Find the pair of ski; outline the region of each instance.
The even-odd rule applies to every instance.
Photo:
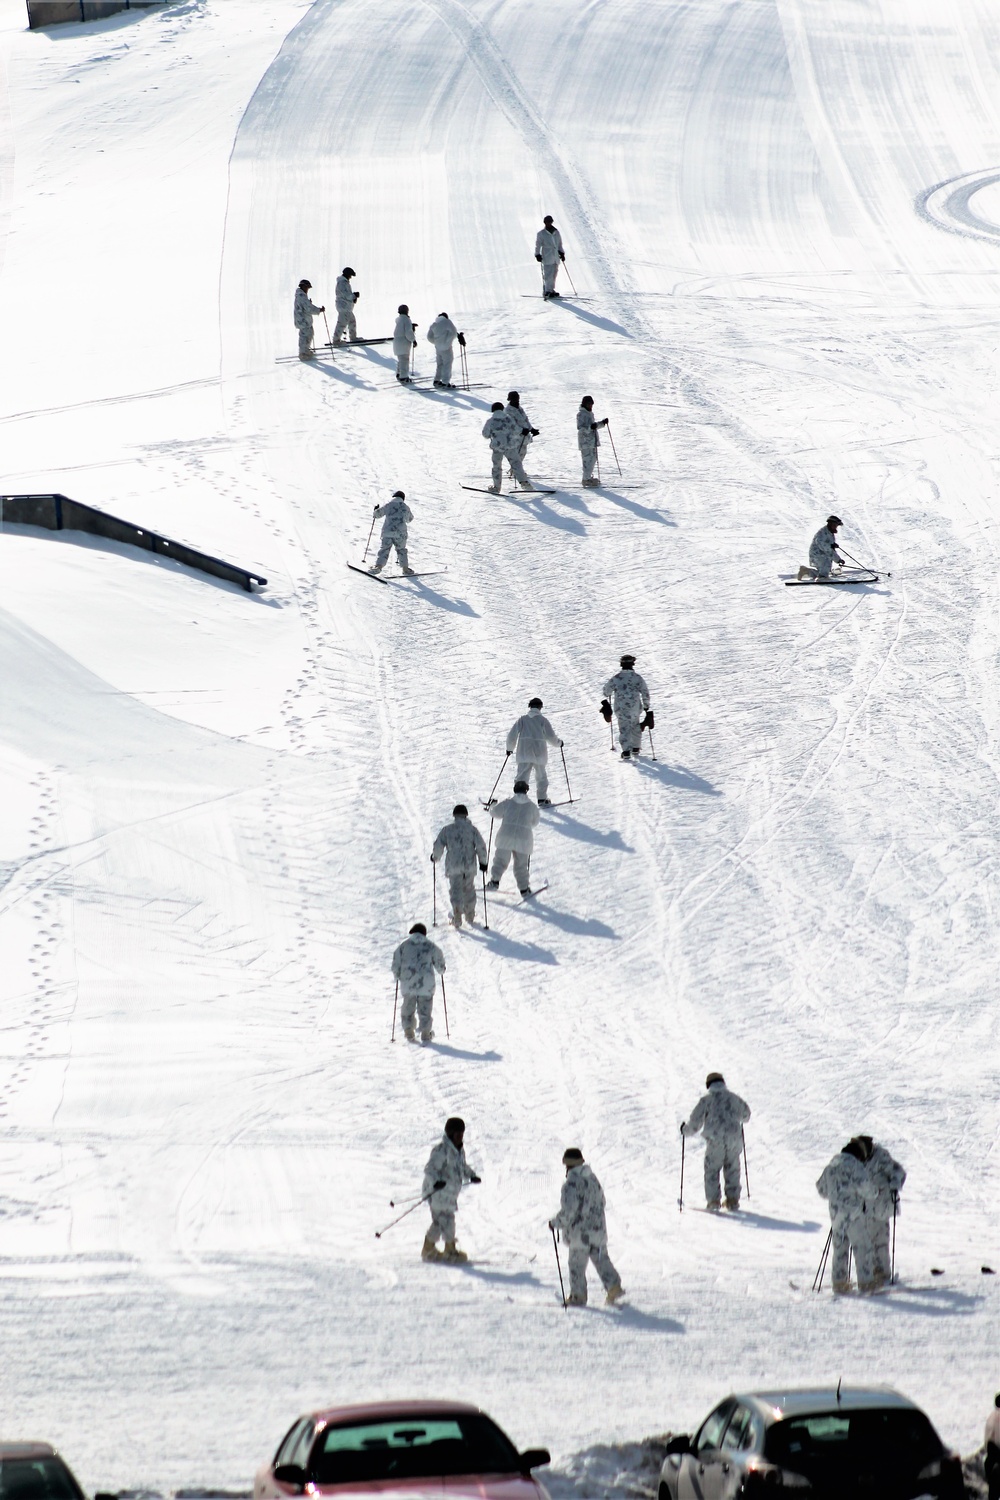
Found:
[[[405,581],[409,579],[424,578],[430,576],[437,576],[448,571],[447,569],[435,570],[424,572],[412,572],[408,574],[401,574],[383,576],[372,572],[368,569],[357,565],[347,564],[349,569],[375,581],[386,585],[392,581]]]
[[[496,902],[502,906],[514,907],[522,904],[540,895],[549,888],[549,882],[545,881],[542,885],[533,888],[526,894],[521,894],[515,899],[500,896],[498,890],[487,890],[490,903]]]
[[[492,489],[465,485],[460,487],[467,491],[492,495],[499,499],[501,495],[507,498],[521,498],[532,494],[547,495],[557,494],[557,490],[535,487],[530,490],[497,491]]]
[[[865,570],[859,573],[848,576],[832,576],[824,578],[820,577],[809,579],[795,579],[785,580],[785,587],[800,586],[814,587],[819,586],[844,586],[874,583],[880,581],[880,575],[871,570]]]

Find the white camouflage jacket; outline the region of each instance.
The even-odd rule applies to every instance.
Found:
[[[382,536],[406,536],[408,523],[413,521],[413,514],[404,500],[394,498],[385,504],[375,508],[375,517],[383,520]]]
[[[416,344],[413,322],[407,314],[399,314],[396,319],[393,336],[393,342],[394,350],[398,353]]]
[[[733,1138],[740,1139],[742,1127],[751,1118],[750,1108],[742,1098],[731,1091],[722,1083],[714,1082],[696,1105],[685,1125],[685,1136],[701,1131],[707,1141],[722,1141]]]
[[[335,290],[335,305],[338,311],[346,311],[352,309],[354,305],[354,295],[350,281],[347,277],[341,275],[336,279]]]
[[[569,1243],[597,1244],[606,1241],[606,1202],[602,1187],[588,1164],[584,1163],[570,1169],[562,1186],[560,1210],[551,1222],[560,1232],[563,1239]]]
[[[435,971],[443,975],[446,969],[445,960],[441,949],[426,936],[416,933],[408,936],[396,949],[393,955],[391,967],[392,974],[399,982],[400,989],[405,997],[432,997],[435,989]]]
[[[437,348],[446,348],[452,344],[458,335],[458,329],[451,319],[441,314],[430,325],[427,331],[427,340]]]
[[[601,446],[597,428],[597,424],[592,412],[581,406],[578,411],[576,421],[577,425],[578,445],[582,451]]]
[[[473,1174],[467,1163],[463,1148],[458,1150],[446,1134],[432,1150],[424,1171],[422,1195],[426,1196],[431,1193],[435,1182],[443,1180],[446,1186],[432,1195],[429,1202],[432,1211],[436,1208],[450,1209],[454,1213],[462,1186],[471,1181]]]
[[[294,301],[294,326],[298,329],[311,331],[313,327],[313,315],[320,313],[320,308],[312,303],[308,293],[300,287],[296,289]]]
[[[876,1217],[886,1220],[893,1218],[893,1194],[898,1194],[904,1185],[906,1178],[905,1170],[882,1145],[875,1144],[869,1161],[865,1164],[870,1179],[876,1190],[877,1194],[873,1207]]]
[[[850,1221],[869,1212],[877,1191],[872,1184],[866,1166],[849,1153],[839,1152],[827,1165],[816,1184],[818,1194],[828,1200],[831,1221],[835,1230],[840,1230]]]
[[[530,854],[533,848],[533,831],[540,819],[540,813],[536,804],[525,793],[516,793],[511,797],[495,804],[487,810],[492,820],[500,820],[500,826],[496,836],[497,847]]]
[[[487,419],[482,430],[482,437],[489,439],[492,449],[505,453],[511,451],[519,444],[521,435],[505,412],[495,412]]]
[[[449,876],[470,871],[475,872],[478,865],[485,865],[487,858],[486,843],[478,829],[468,817],[458,817],[441,829],[433,847],[432,858],[436,863],[446,854],[445,873]]]
[[[622,669],[605,683],[602,691],[604,697],[612,701],[616,712],[622,716],[638,715],[639,709],[648,711],[650,707],[650,694],[644,679],[633,669]]]
[[[551,264],[560,259],[563,252],[563,248],[560,231],[553,226],[551,232],[544,227],[536,233],[535,250],[535,256],[541,256],[543,262]]]
[[[517,760],[542,765],[547,763],[547,745],[560,747],[563,743],[555,733],[550,723],[538,709],[529,709],[528,714],[519,718],[508,733],[506,747],[508,754],[517,751]]]

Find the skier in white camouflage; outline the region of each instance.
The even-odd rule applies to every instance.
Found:
[[[315,357],[314,348],[314,335],[313,316],[324,312],[326,307],[313,305],[309,296],[312,284],[306,279],[302,279],[295,292],[293,318],[299,337],[299,359],[309,360]]]
[[[522,461],[533,438],[539,436],[539,430],[534,428],[527,414],[521,405],[519,394],[515,389],[508,393],[505,414],[509,419],[517,436],[517,452]]]
[[[608,426],[609,418],[595,421],[593,417],[594,402],[592,396],[585,396],[577,413],[577,435],[582,463],[582,483],[584,487],[598,487],[600,481],[594,477],[594,470],[597,460],[597,450],[600,445],[598,429]]]
[[[451,379],[454,355],[453,345],[458,338],[464,345],[464,337],[446,313],[442,312],[430,325],[427,332],[427,339],[434,346],[436,353],[436,366],[433,384],[436,388],[455,389]]]
[[[816,1185],[818,1193],[828,1201],[832,1236],[832,1282],[834,1294],[850,1293],[849,1260],[853,1250],[859,1292],[877,1291],[878,1283],[874,1273],[871,1207],[878,1193],[865,1168],[865,1147],[855,1138],[847,1143],[825,1168]]]
[[[521,895],[525,897],[532,895],[529,876],[530,858],[533,847],[533,831],[540,818],[538,807],[528,796],[528,783],[518,779],[514,784],[512,797],[499,802],[493,801],[487,810],[491,819],[501,822],[496,837],[496,845],[488,888],[495,890],[499,888],[501,878],[513,857],[514,877]]]
[[[867,1154],[866,1165],[869,1178],[876,1191],[876,1196],[871,1208],[870,1230],[872,1239],[874,1263],[874,1278],[880,1287],[891,1280],[892,1268],[890,1244],[890,1225],[898,1213],[899,1194],[906,1180],[906,1171],[884,1146],[874,1142],[872,1137],[863,1135],[858,1137]]]
[[[800,566],[797,576],[797,581],[812,578],[829,579],[834,563],[839,567],[844,566],[846,561],[839,551],[836,544],[836,532],[844,524],[838,517],[832,515],[827,518],[826,523],[814,536],[809,548],[809,564]]]
[[[468,1167],[464,1151],[465,1122],[457,1117],[451,1117],[446,1122],[442,1139],[432,1150],[424,1171],[422,1196],[429,1200],[431,1223],[422,1246],[422,1258],[427,1261],[467,1262],[468,1255],[457,1247],[455,1219],[459,1193],[466,1183],[479,1185],[481,1178]],[[438,1239],[444,1239],[444,1253],[437,1250]]]
[[[707,1209],[717,1212],[721,1209],[720,1172],[724,1178],[726,1210],[738,1211],[741,1193],[741,1156],[743,1140],[743,1126],[750,1118],[751,1110],[742,1098],[728,1089],[722,1073],[710,1072],[706,1079],[706,1092],[696,1105],[689,1119],[679,1127],[685,1137],[702,1132],[705,1141],[704,1178]]]
[[[428,938],[425,924],[417,923],[411,927],[408,937],[394,951],[391,970],[398,983],[402,998],[401,1017],[405,1038],[410,1041],[416,1041],[415,1022],[419,1017],[420,1040],[425,1043],[433,1040],[432,1011],[436,980],[434,972],[444,975],[446,967],[442,950]]]
[[[529,785],[532,769],[535,775],[538,806],[549,806],[547,764],[549,745],[561,748],[563,744],[542,712],[543,701],[536,697],[529,701],[529,712],[517,720],[508,733],[506,747],[508,755],[516,752],[515,780]]]
[[[354,308],[361,294],[351,289],[350,281],[357,273],[349,266],[345,266],[335,285],[335,304],[338,316],[331,341],[336,345],[342,343],[346,332],[351,343],[358,342],[358,336]]]
[[[521,433],[506,413],[500,401],[492,403],[491,413],[482,430],[482,436],[490,441],[492,465],[492,481],[489,492],[501,493],[503,461],[506,457],[520,490],[532,490],[533,486],[524,469],[519,453]]]
[[[554,290],[559,267],[565,260],[560,231],[554,226],[552,215],[545,215],[542,228],[536,235],[535,250],[535,260],[542,265],[543,291],[543,299],[559,298],[560,294]]]
[[[396,491],[387,505],[377,505],[374,509],[374,517],[383,521],[379,550],[375,562],[368,572],[379,575],[388,560],[391,548],[395,548],[402,574],[412,576],[414,572],[409,566],[407,545],[408,535],[408,523],[413,521],[412,512],[406,503],[404,491]]]
[[[639,759],[642,731],[654,728],[654,717],[650,704],[649,690],[644,680],[634,669],[635,657],[627,653],[620,658],[621,670],[605,683],[600,711],[609,724],[612,717],[612,705],[618,722],[619,740],[622,760]]]
[[[586,1272],[588,1261],[592,1262],[605,1289],[607,1304],[615,1304],[624,1294],[620,1277],[609,1256],[607,1247],[606,1200],[600,1183],[578,1148],[567,1148],[562,1159],[566,1171],[559,1211],[549,1222],[550,1229],[558,1230],[568,1252],[570,1290],[567,1305],[584,1306],[587,1302]]]
[[[482,835],[469,818],[467,806],[458,803],[453,810],[453,821],[442,828],[437,837],[430,858],[435,864],[445,856],[445,873],[449,881],[452,910],[451,923],[461,929],[463,917],[470,924],[475,922],[477,903],[476,878],[477,867],[484,874],[487,868],[487,847]]]
[[[394,329],[392,345],[397,362],[396,379],[401,383],[412,383],[410,372],[410,362],[413,350],[416,345],[416,325],[409,316],[409,309],[405,303],[398,306],[398,313]]]

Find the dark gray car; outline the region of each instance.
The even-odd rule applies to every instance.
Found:
[[[671,1439],[660,1473],[658,1500],[749,1500],[778,1490],[825,1500],[915,1500],[926,1495],[936,1500],[962,1500],[964,1492],[960,1458],[945,1448],[928,1418],[915,1404],[889,1388],[839,1388],[760,1392],[728,1396],[709,1414],[693,1438],[686,1435]]]
[[[84,1493],[66,1463],[49,1444],[38,1442],[2,1442],[0,1446],[0,1500],[85,1500]]]

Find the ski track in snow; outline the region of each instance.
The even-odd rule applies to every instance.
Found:
[[[978,1270],[996,1242],[998,787],[995,264],[989,236],[940,232],[990,220],[994,185],[969,165],[998,160],[998,19],[983,0],[937,9],[831,0],[649,5],[647,0],[203,0],[170,11],[65,29],[47,48],[3,19],[11,121],[0,98],[0,314],[27,357],[3,389],[6,488],[60,490],[264,570],[270,589],[254,598],[87,538],[0,536],[5,660],[0,918],[6,966],[0,1070],[0,1240],[6,1409],[64,1450],[88,1487],[243,1486],[299,1410],[336,1400],[426,1392],[481,1400],[522,1444],[546,1442],[565,1466],[558,1494],[606,1468],[603,1445],[692,1426],[728,1388],[886,1379],[924,1404],[948,1441],[973,1447],[996,1363],[997,1291]],[[532,873],[553,884],[536,903],[492,905],[491,928],[452,933],[437,882],[452,1037],[437,1001],[432,1047],[391,1044],[391,948],[431,907],[430,843],[458,799],[479,816],[511,723],[537,691],[565,742],[575,802],[542,815]],[[845,1136],[864,1128],[907,1163],[897,1293],[868,1305],[805,1295],[827,1230],[814,1179]],[[471,393],[397,389],[386,345],[292,364],[291,289],[306,274],[326,304],[343,263],[357,266],[361,333],[386,333],[401,299],[419,320],[418,374],[431,369],[425,327],[445,307],[468,332]],[[741,1221],[677,1212],[678,1129],[711,1066],[751,1100],[750,1197]],[[627,1303],[570,1317],[560,1307],[546,1220],[558,1201],[561,1150],[578,1142],[603,1179]],[[460,490],[486,474],[483,416],[514,385],[540,433],[527,472],[575,474],[574,409],[587,389],[610,419],[625,478],[602,446],[604,489],[494,498]],[[482,1186],[463,1195],[459,1232],[474,1260],[462,1270],[420,1264],[420,1213],[376,1242],[450,1112],[463,1113]],[[596,708],[622,650],[636,651],[657,711],[656,762],[622,765]],[[893,574],[849,597],[781,587],[829,509],[848,520],[845,546]],[[400,485],[412,503],[411,559],[443,576],[383,590],[356,576],[375,503]],[[25,285],[64,287],[59,243],[85,211],[96,230],[75,250],[85,297],[61,301],[61,359],[43,358]],[[555,214],[583,303],[542,304],[530,247],[543,212]],[[128,292],[135,328],[117,345],[106,327],[125,264],[150,269]],[[702,1156],[690,1148],[684,1194],[698,1205]]]

